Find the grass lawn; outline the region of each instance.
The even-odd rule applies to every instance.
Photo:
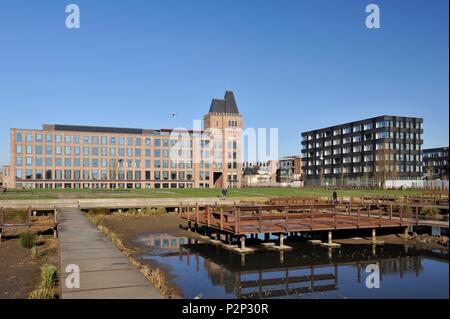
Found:
[[[211,189],[146,189],[139,190],[135,189],[131,190],[51,190],[20,190],[7,192],[4,194],[0,194],[0,200],[10,200],[21,199],[25,200],[34,199],[51,199],[64,198],[77,199],[100,198],[163,198],[196,197],[214,197],[221,196],[221,189]],[[294,196],[306,197],[331,196],[333,190],[321,188],[242,188],[240,189],[228,189],[228,196],[232,198],[253,197],[271,197]],[[430,191],[410,190],[384,190],[380,189],[374,190],[341,190],[337,189],[338,196],[384,195],[395,196],[413,196]]]

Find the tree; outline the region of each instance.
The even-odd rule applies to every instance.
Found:
[[[381,186],[384,190],[386,187],[386,183],[389,172],[389,166],[390,162],[389,157],[392,152],[385,144],[382,144],[380,148],[380,149],[375,152],[375,175],[381,182]]]

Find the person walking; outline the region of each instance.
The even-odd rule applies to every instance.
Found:
[[[336,190],[335,189],[332,195],[332,197],[333,201],[332,199],[333,204],[336,204],[337,202],[338,197],[337,194]]]

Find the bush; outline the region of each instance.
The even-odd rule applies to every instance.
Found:
[[[34,259],[38,259],[39,257],[39,255],[38,246],[33,246],[31,250],[33,260]]]
[[[41,288],[43,287],[33,290],[29,295],[29,299],[54,299],[54,297],[53,290],[48,288]]]
[[[57,279],[57,269],[54,265],[46,264],[42,266],[41,273],[41,280],[42,278],[41,284],[41,288],[45,288],[52,289]]]
[[[103,220],[102,216],[92,216],[91,219],[92,223],[96,226],[99,226],[102,222],[102,218]]]
[[[26,232],[21,234],[20,235],[20,245],[25,248],[32,248],[34,245],[36,237],[36,234],[31,232]]]
[[[102,208],[93,208],[88,210],[88,214],[93,215],[106,215],[110,214],[110,209]]]
[[[425,217],[432,218],[436,216],[440,213],[440,210],[438,208],[434,207],[426,207],[425,209],[424,207],[423,213]]]

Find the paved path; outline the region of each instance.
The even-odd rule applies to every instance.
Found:
[[[61,277],[61,299],[158,299],[163,298],[158,291],[136,267],[132,265],[126,256],[116,248],[108,238],[96,227],[92,224],[84,213],[75,208],[58,209],[59,224],[58,228]],[[80,289],[70,289],[65,286],[66,275],[65,270],[68,264],[77,264],[80,269]]]

